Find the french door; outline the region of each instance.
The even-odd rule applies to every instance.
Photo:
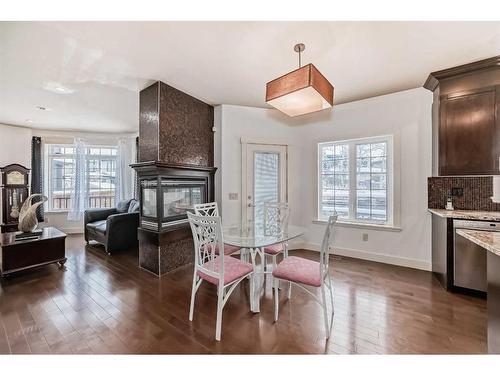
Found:
[[[242,154],[242,220],[249,224],[263,224],[264,218],[264,202],[287,202],[287,145],[277,145],[250,143],[243,143]]]

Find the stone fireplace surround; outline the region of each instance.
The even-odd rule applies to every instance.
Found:
[[[214,111],[213,107],[162,82],[157,82],[140,92],[139,145],[139,161],[131,166],[137,171],[139,180],[157,178],[158,183],[169,179],[202,180],[206,181],[205,201],[214,201],[214,177],[216,170],[213,166],[213,137]],[[139,266],[159,276],[194,261],[194,255],[192,237],[188,223],[178,219],[174,226],[158,223],[158,227],[143,224],[143,203],[141,198],[141,226],[138,230],[139,244]],[[158,197],[157,206],[162,202]],[[162,205],[158,210],[164,210]]]

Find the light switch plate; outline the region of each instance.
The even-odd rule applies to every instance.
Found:
[[[238,200],[238,193],[229,193],[229,200]]]

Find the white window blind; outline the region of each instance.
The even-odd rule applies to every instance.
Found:
[[[275,153],[270,153],[256,152],[254,155],[254,202],[255,206],[254,217],[256,224],[263,224],[264,218],[264,202],[279,202],[279,154]]]

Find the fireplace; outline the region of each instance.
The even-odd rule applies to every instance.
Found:
[[[213,131],[214,121],[214,107],[195,98],[162,82],[157,82],[139,92],[139,123],[138,162],[132,165],[138,176],[137,194],[140,199],[140,226],[138,230],[140,267],[159,276],[193,262],[195,253],[192,235],[187,218],[187,212],[192,209],[194,204],[214,201],[214,141]]]
[[[187,212],[194,212],[193,204],[206,203],[213,200],[213,175],[216,168],[208,168],[165,164],[157,162],[146,162],[131,165],[138,172],[140,190],[141,214],[140,224],[141,228],[158,232],[175,230],[187,226]]]
[[[193,181],[171,180],[162,180],[161,184],[163,193],[163,220],[166,221],[162,225],[182,221],[185,222],[187,215],[185,214],[189,211],[193,212],[193,207],[195,204],[206,203],[206,187],[204,181]]]
[[[162,177],[158,178],[144,178],[140,179],[142,209],[141,210],[141,227],[157,230],[168,229],[187,222],[187,211],[193,212],[193,208],[194,204],[207,203],[207,182],[203,179],[181,179],[177,177]]]

